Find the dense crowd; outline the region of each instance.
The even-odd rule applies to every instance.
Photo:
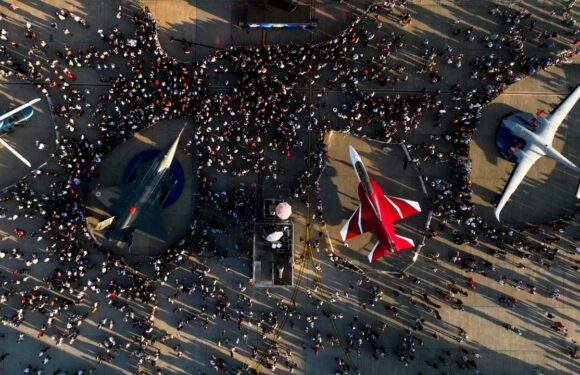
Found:
[[[23,179],[0,195],[0,216],[11,224],[15,235],[43,246],[39,254],[15,247],[0,253],[17,265],[4,278],[0,302],[16,306],[12,316],[3,311],[2,323],[17,328],[30,316],[43,316],[36,335],[54,346],[75,344],[87,319],[101,309],[115,309],[97,322],[97,329],[105,330],[94,360],[113,364],[121,352],[130,357],[137,368],[151,366],[159,375],[165,372],[158,363],[167,353],[160,352],[155,343],[167,344],[176,358],[184,355],[179,336],[190,325],[206,330],[215,323],[230,328],[214,341],[234,358],[244,352],[254,361],[273,371],[281,367],[293,372],[295,349],[283,347],[274,340],[284,320],[304,333],[303,348],[318,355],[327,347],[342,346],[344,356],[336,358],[337,374],[356,373],[351,357],[368,350],[377,361],[391,355],[380,340],[387,325],[354,316],[343,338],[320,327],[319,320],[323,316],[335,322],[345,318],[333,305],[350,299],[349,291],[335,291],[325,303],[317,284],[308,290],[309,304],[296,307],[265,291],[275,308],[260,312],[245,291],[254,284],[252,278],[239,281],[235,290],[218,280],[202,256],[213,255],[228,263],[214,240],[234,225],[249,231],[255,216],[253,198],[256,188],[241,184],[231,191],[216,191],[217,172],[239,177],[263,172],[280,189],[278,177],[289,173],[273,160],[266,160],[266,153],[275,152],[286,158],[304,158],[304,168],[288,191],[288,199],[306,199],[310,190],[314,191],[314,219],[324,226],[323,208],[318,177],[327,161],[323,134],[330,130],[392,142],[405,142],[405,135],[427,123],[450,130],[432,138],[432,143],[407,144],[412,163],[420,168],[431,163],[450,163],[452,172],[449,178],[423,178],[430,189],[433,223],[427,232],[434,238],[449,229],[456,244],[476,244],[483,237],[498,245],[492,254],[501,258],[508,251],[549,268],[559,253],[553,244],[575,218],[574,214],[554,223],[548,234],[543,227],[500,229],[485,222],[474,210],[470,177],[469,144],[480,121],[482,109],[514,82],[576,55],[574,49],[546,57],[531,56],[523,46],[533,42],[542,50],[553,50],[558,33],[538,30],[530,13],[524,9],[493,7],[489,15],[504,23],[505,33],[475,36],[475,30],[456,21],[450,33],[495,50],[470,62],[471,78],[484,84],[468,89],[456,83],[448,103],[438,90],[425,89],[418,95],[379,95],[372,87],[401,84],[409,79],[404,66],[391,63],[391,55],[410,47],[404,33],[379,34],[382,24],[377,15],[399,12],[402,26],[412,23],[412,16],[399,3],[389,0],[370,6],[369,11],[328,41],[312,44],[279,44],[262,47],[232,47],[217,51],[196,64],[182,64],[159,48],[154,18],[148,9],[130,15],[134,31],[126,34],[119,26],[97,32],[101,42],[80,50],[65,45],[55,52],[32,25],[26,24],[26,36],[33,44],[22,59],[13,52],[21,47],[15,42],[0,45],[0,75],[21,77],[34,85],[48,97],[58,132],[51,166],[32,177],[48,180],[47,189],[33,190],[31,180]],[[194,125],[190,141],[182,147],[195,158],[200,188],[200,208],[209,214],[193,221],[188,234],[180,241],[149,261],[136,264],[98,245],[88,232],[84,208],[90,180],[107,154],[134,133],[160,121],[190,116]],[[394,353],[406,367],[424,343],[418,333],[427,332],[437,341],[441,334],[425,327],[442,319],[435,298],[463,311],[465,288],[477,289],[469,276],[438,289],[417,295],[412,287],[393,289],[395,301],[405,298],[414,313]],[[452,80],[443,76],[442,64],[462,68],[464,55],[449,46],[434,47],[427,38],[417,47],[424,64],[416,73],[429,75],[426,84]],[[492,263],[458,252],[448,260],[466,272],[497,278],[500,284],[558,297],[558,290],[538,290],[536,286],[499,273]],[[340,270],[355,270],[357,279],[350,287],[364,289],[369,298],[358,305],[363,310],[374,309],[384,294],[354,263],[326,249],[332,263]],[[94,93],[71,84],[84,69],[98,72],[102,82],[111,84],[93,106],[87,98]],[[87,20],[62,8],[50,26],[67,36],[90,29]],[[478,368],[479,353],[465,350],[460,360],[450,352],[426,364],[436,369],[454,361],[459,369]],[[212,353],[208,364],[219,372],[238,374],[257,371],[251,366]],[[175,331],[160,330],[155,324],[160,303],[172,305]],[[337,90],[350,100],[323,115],[325,90]],[[39,353],[40,360],[24,368],[24,373],[39,374],[51,358],[48,347]],[[34,270],[47,262],[55,265],[38,286],[32,286]],[[131,339],[112,334],[118,320],[133,326]],[[96,133],[77,136],[79,124],[91,115],[88,124]],[[260,332],[265,345],[246,345],[250,332]],[[318,84],[326,87],[311,101],[304,89]],[[470,338],[461,327],[450,335],[461,344]],[[431,270],[437,272],[438,253],[430,253]],[[386,311],[398,319],[399,309],[386,304]],[[186,309],[180,300],[196,301],[196,308]],[[218,82],[226,88],[217,92],[208,89]],[[516,299],[503,297],[502,302],[514,307]],[[577,357],[576,346],[566,349],[571,357]],[[565,327],[556,322],[553,329],[564,334]],[[105,296],[109,306],[99,305],[100,296]],[[564,23],[575,26],[569,12]],[[79,369],[75,374],[90,374],[93,370]],[[3,29],[1,40],[9,40],[9,33]],[[419,278],[408,276],[412,283],[420,284]],[[375,42],[378,54],[367,48]],[[171,290],[170,296],[160,292],[160,288]],[[55,374],[72,373],[67,370],[56,370]],[[20,333],[17,344],[27,339]],[[325,246],[318,240],[313,249]],[[307,134],[313,138],[308,148]]]

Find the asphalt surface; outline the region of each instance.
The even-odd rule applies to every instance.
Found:
[[[445,165],[403,169],[403,153],[399,145],[387,145],[330,132],[325,138],[330,159],[320,178],[326,227],[318,227],[312,220],[312,211],[299,200],[292,201],[295,213],[296,239],[318,239],[320,233],[329,235],[326,246],[357,264],[385,293],[380,308],[362,310],[359,305],[369,298],[368,286],[348,288],[359,276],[352,272],[337,272],[322,249],[319,253],[308,244],[297,240],[295,256],[305,255],[305,262],[296,265],[297,289],[277,289],[274,294],[312,311],[305,290],[314,288],[319,280],[322,298],[329,298],[331,293],[348,290],[350,296],[330,307],[346,316],[334,326],[326,319],[320,319],[320,330],[343,336],[353,315],[373,324],[384,321],[389,325],[381,343],[392,350],[417,316],[425,315],[417,307],[393,298],[392,291],[400,287],[406,290],[404,298],[443,286],[449,280],[464,280],[467,274],[446,260],[457,250],[495,263],[501,273],[538,285],[539,293],[517,292],[493,279],[475,275],[477,290],[464,299],[467,311],[459,311],[444,304],[440,312],[444,321],[428,320],[427,331],[440,331],[440,341],[425,337],[425,346],[418,350],[417,359],[405,368],[392,353],[386,360],[375,361],[366,349],[360,357],[351,352],[350,361],[364,374],[394,374],[435,373],[423,360],[434,360],[448,349],[460,361],[463,349],[481,352],[480,368],[483,374],[531,374],[537,365],[550,374],[578,374],[578,365],[563,352],[578,336],[579,307],[578,278],[571,266],[577,263],[577,255],[568,252],[580,234],[576,223],[560,241],[561,259],[550,271],[530,262],[524,270],[517,267],[520,259],[510,254],[498,260],[485,251],[494,245],[484,242],[477,246],[455,245],[447,233],[429,241],[422,254],[438,251],[443,255],[437,264],[422,256],[413,264],[411,252],[382,260],[377,266],[370,266],[365,258],[374,241],[368,234],[344,246],[338,239],[338,232],[356,205],[356,179],[348,158],[348,145],[357,146],[371,173],[387,194],[415,199],[428,205],[416,175],[434,177],[451,173]],[[481,216],[488,217],[492,200],[502,189],[512,167],[498,156],[493,139],[499,118],[514,110],[535,112],[539,107],[548,110],[580,79],[576,63],[554,68],[518,82],[485,109],[481,126],[472,143],[474,198]],[[467,45],[450,33],[455,17],[483,32],[501,28],[487,17],[490,2],[408,1],[408,7],[416,20],[403,30],[395,18],[386,18],[381,32],[407,32],[408,50],[393,58],[406,65],[410,80],[397,86],[376,90],[378,95],[419,93],[423,87],[449,89],[457,80],[469,87],[469,69],[442,68],[446,80],[436,87],[414,72],[418,65],[417,46],[427,35],[434,45],[448,44],[465,53],[465,61],[490,52],[479,45]],[[171,40],[171,36],[220,48],[235,45],[259,46],[265,36],[259,31],[245,31],[235,25],[242,12],[244,0],[146,0],[158,23],[162,48],[181,61],[197,61],[209,55],[213,49],[194,45],[190,54],[183,53],[182,44]],[[96,29],[128,25],[114,17],[118,1],[55,1],[20,3],[21,9],[11,13],[4,27],[20,41],[24,19],[50,35],[51,42],[83,48],[97,39]],[[540,160],[502,215],[508,223],[544,223],[563,216],[579,206],[572,195],[578,179],[548,160]],[[121,321],[121,314],[113,315],[118,323],[113,331],[97,329],[97,323],[111,312],[102,308],[83,325],[81,338],[73,345],[66,344],[50,350],[53,360],[44,368],[49,374],[58,369],[96,368],[95,374],[132,374],[137,370],[136,361],[125,353],[110,365],[96,365],[97,344],[111,334],[131,342],[131,327]],[[229,350],[216,345],[223,329],[216,320],[207,330],[197,326],[182,331],[179,340],[186,354],[178,359],[170,345],[156,344],[163,354],[159,364],[172,374],[214,373],[207,363],[211,354],[229,357]],[[350,1],[339,4],[328,0],[316,2],[315,10],[320,26],[315,32],[274,30],[265,34],[266,43],[325,41],[348,24],[367,1]],[[5,139],[29,158],[34,166],[44,163],[54,148],[55,131],[45,98],[36,107],[33,119]],[[11,353],[0,368],[6,374],[19,374],[28,363],[38,363],[37,352],[52,340],[35,338],[41,318],[37,316],[18,328],[1,326],[0,351]],[[276,334],[281,346],[296,349],[297,373],[331,373],[335,367],[334,357],[346,355],[340,347],[326,348],[320,357],[300,348],[307,340],[300,321],[293,329],[287,321]],[[144,148],[163,143],[175,134],[175,126],[159,123],[112,152],[103,164],[102,184],[116,181],[125,161]],[[202,256],[191,263],[206,261],[213,269],[213,276],[230,291],[250,275],[250,261],[231,250],[225,258]],[[60,6],[69,8],[89,19],[90,30],[75,30],[68,39],[48,26]],[[559,131],[554,146],[578,165],[578,107]],[[10,108],[40,95],[29,85],[12,78],[1,87],[3,108]],[[187,230],[192,213],[192,197],[185,197],[163,218],[171,225],[176,238]],[[5,149],[0,149],[0,186],[10,186],[29,171]],[[270,151],[265,160],[276,160],[289,172],[279,180],[287,187],[309,163],[290,160]],[[560,20],[549,16],[550,2],[525,2],[526,8],[538,15],[538,27],[561,28]],[[91,70],[81,71],[75,86],[91,90],[89,102],[108,89]],[[397,224],[397,231],[420,242],[427,216],[427,212]],[[156,315],[155,328],[175,333],[176,315],[165,299]],[[235,360],[256,367],[246,344],[259,346],[263,336],[251,329]],[[30,239],[20,240],[10,237],[0,245],[4,250],[18,245],[25,253],[43,254],[43,248]],[[326,106],[317,112],[333,119],[331,108],[351,99],[332,89],[322,96]],[[243,182],[249,187],[257,181],[256,175],[241,179],[219,177],[215,187],[217,191],[227,191]],[[255,299],[259,312],[276,308],[262,289],[248,288],[247,295]],[[550,311],[568,326],[568,338],[550,329],[545,313]],[[409,142],[421,142],[440,132],[424,125],[407,137]],[[270,178],[263,181],[263,196],[287,196]],[[521,303],[515,310],[504,307],[496,301],[501,294],[514,295]],[[202,302],[197,296],[177,303],[186,311],[197,311]],[[393,274],[411,265],[407,273],[420,279],[420,284],[398,279]],[[94,136],[88,115],[74,132]],[[383,303],[400,304],[400,316],[385,315]],[[469,332],[469,342],[459,345],[456,340],[459,325]],[[221,242],[227,249],[239,234],[232,227],[231,234],[224,235]],[[36,151],[33,142],[38,139],[51,145],[51,151]],[[525,331],[521,337],[501,327],[507,322]],[[2,258],[2,269],[7,274],[19,263]],[[321,91],[323,86],[298,88],[309,96]],[[46,275],[54,269],[52,264],[38,266],[38,275]],[[179,157],[184,166],[195,166],[195,162],[182,153]],[[174,294],[174,288],[168,285],[160,289],[162,297]],[[0,234],[10,235],[11,223],[3,221]],[[562,291],[560,300],[548,298],[553,287]],[[12,316],[15,308],[1,305],[2,315]],[[23,344],[15,345],[19,331],[27,335]],[[306,146],[313,135],[305,131],[301,135]],[[133,308],[147,314],[147,308],[132,302]],[[32,182],[40,188],[45,181],[42,177]],[[439,370],[453,372],[458,368],[441,366]],[[146,138],[155,136],[154,142],[146,142]],[[322,272],[313,268],[320,262]],[[212,90],[223,89],[218,83]],[[234,331],[226,336],[240,335]]]

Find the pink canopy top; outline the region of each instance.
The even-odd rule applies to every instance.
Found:
[[[284,220],[288,219],[291,215],[292,213],[292,209],[290,205],[286,202],[280,202],[276,207],[276,215],[279,219]]]

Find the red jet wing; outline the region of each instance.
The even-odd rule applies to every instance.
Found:
[[[358,189],[359,201],[361,203],[342,228],[340,232],[343,241],[350,239],[367,232],[374,230],[378,222],[376,215],[367,198],[361,184],[359,182]]]
[[[383,193],[377,182],[371,179],[370,182],[380,201],[381,216],[385,216],[390,219],[392,223],[422,211],[418,202],[401,198],[385,195]]]

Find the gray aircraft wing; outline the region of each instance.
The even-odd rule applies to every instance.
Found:
[[[539,136],[545,144],[550,145],[558,129],[561,124],[580,98],[580,85],[578,85],[552,112],[546,119],[547,123],[545,127],[537,132]]]
[[[526,152],[515,166],[510,177],[499,202],[493,211],[496,218],[499,221],[500,214],[503,208],[517,188],[523,180],[527,173],[535,163],[541,156],[541,155],[535,152]]]

